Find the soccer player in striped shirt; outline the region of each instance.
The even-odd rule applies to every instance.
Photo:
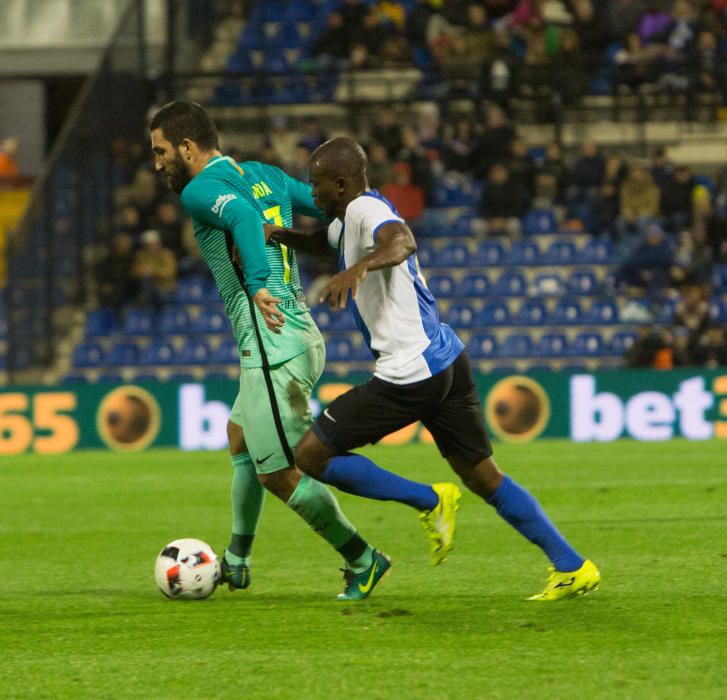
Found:
[[[601,575],[592,561],[582,558],[559,532],[532,495],[500,470],[493,458],[482,411],[464,345],[451,328],[440,322],[436,302],[427,288],[416,258],[416,244],[412,233],[391,203],[367,185],[365,152],[353,139],[342,137],[325,142],[310,156],[310,178],[317,204],[333,221],[330,226],[308,235],[289,231],[275,231],[272,237],[286,244],[322,251],[328,246],[338,251],[339,271],[324,288],[321,300],[328,300],[334,309],[348,307],[376,361],[372,379],[352,389],[331,403],[297,444],[296,463],[305,473],[347,492],[379,500],[393,500],[425,510],[424,521],[435,508],[429,487],[397,476],[351,451],[419,420],[429,429],[442,455],[470,489],[495,508],[499,515],[546,554],[553,568],[544,589],[529,600],[551,601],[582,595],[598,587]]]
[[[200,104],[176,101],[161,108],[150,121],[151,143],[156,168],[173,191],[181,194],[181,204],[193,221],[196,240],[217,284],[239,348],[241,369],[240,388],[227,428],[234,470],[232,487],[233,535],[222,562],[223,578],[233,588],[246,588],[250,581],[249,557],[263,502],[263,486],[280,498],[345,558],[345,586],[339,600],[365,599],[390,566],[389,558],[366,543],[341,511],[334,495],[321,483],[300,472],[294,464],[293,447],[312,422],[309,404],[311,392],[323,369],[325,353],[323,340],[304,302],[295,253],[276,241],[266,245],[263,222],[291,225],[293,211],[320,217],[322,212],[314,205],[310,186],[289,177],[278,168],[254,162],[238,163],[220,153],[215,124]]]

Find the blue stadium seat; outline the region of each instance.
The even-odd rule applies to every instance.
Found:
[[[569,241],[555,241],[547,250],[543,260],[544,263],[554,265],[572,265],[576,258],[576,247],[574,243]]]
[[[64,376],[61,380],[61,384],[65,385],[80,384],[89,384],[87,377],[81,373],[72,373]]]
[[[561,333],[549,333],[542,336],[537,342],[534,349],[534,354],[536,357],[551,358],[558,358],[566,355],[568,350],[568,342],[566,336]]]
[[[446,323],[453,327],[455,330],[460,328],[467,329],[472,327],[476,315],[474,310],[469,304],[457,304],[450,307],[446,314]]]
[[[185,372],[178,373],[173,373],[170,375],[168,380],[171,382],[184,383],[189,383],[197,381],[193,374]]]
[[[118,321],[116,313],[113,309],[103,308],[89,312],[87,316],[85,333],[86,337],[105,337],[113,333],[117,329]]]
[[[357,329],[352,313],[348,310],[342,310],[344,311],[334,312],[331,329],[337,331],[352,331]]]
[[[547,314],[545,306],[542,302],[535,300],[527,300],[522,305],[515,316],[514,321],[514,325],[531,326],[539,326],[543,324]]]
[[[169,365],[174,363],[176,354],[174,348],[170,343],[163,341],[152,341],[141,353],[139,360],[139,364],[143,366],[157,365],[162,366]]]
[[[537,244],[531,241],[515,241],[512,245],[507,258],[507,263],[511,265],[523,266],[538,265],[540,260],[540,253]]]
[[[321,331],[325,331],[332,327],[335,317],[334,313],[327,304],[311,309],[311,313],[316,324]]]
[[[618,323],[619,319],[619,314],[617,305],[613,301],[607,300],[600,300],[593,303],[592,307],[586,315],[585,321],[587,324],[604,325]]]
[[[583,270],[577,270],[572,273],[569,278],[567,284],[568,291],[573,294],[591,296],[597,291],[597,281],[594,272]]]
[[[353,346],[351,352],[349,359],[352,361],[372,361],[374,357],[372,352],[365,343],[361,343]]]
[[[7,328],[7,320],[4,316],[0,316],[0,340],[7,338],[8,329]]]
[[[604,343],[603,338],[600,333],[594,332],[581,332],[575,338],[570,349],[570,355],[579,357],[583,356],[588,357],[597,357],[608,353]]]
[[[428,278],[427,285],[429,289],[436,298],[446,298],[450,297],[454,294],[455,284],[451,276],[447,275],[435,275]]]
[[[138,308],[133,308],[128,311],[123,324],[122,331],[125,335],[137,336],[142,335],[150,335],[154,333],[156,325],[154,312],[148,309]]]
[[[193,324],[193,331],[202,334],[219,334],[231,332],[231,324],[226,314],[221,311],[203,309]]]
[[[212,352],[210,357],[212,364],[221,365],[239,365],[240,359],[238,346],[236,342],[232,340],[223,340],[216,349]]]
[[[494,335],[490,334],[477,334],[472,336],[467,344],[467,352],[473,359],[489,359],[497,356],[498,344]]]
[[[503,272],[492,289],[493,296],[524,296],[527,290],[527,286],[525,278],[523,274],[518,272]]]
[[[505,258],[505,252],[502,244],[497,242],[486,242],[479,245],[476,253],[472,258],[473,264],[481,266],[497,266],[502,265]]]
[[[425,268],[437,266],[439,264],[437,252],[436,250],[429,246],[422,245],[418,245],[416,253],[416,256],[420,266]]]
[[[561,295],[564,288],[564,282],[558,274],[554,273],[545,273],[536,276],[533,282],[533,294],[539,296],[544,296]]]
[[[157,332],[161,335],[167,335],[184,334],[190,331],[191,325],[189,314],[186,309],[176,308],[168,308],[161,313],[157,323]]]
[[[98,381],[99,383],[110,384],[123,384],[124,382],[122,375],[117,373],[104,372],[99,376]]]
[[[114,345],[106,356],[106,364],[110,366],[132,366],[137,364],[139,360],[139,349],[134,343],[122,342]]]
[[[455,292],[456,296],[466,298],[480,298],[487,295],[490,290],[490,283],[487,275],[481,274],[471,274],[466,276],[457,284]]]
[[[713,269],[712,281],[713,291],[719,293],[723,293],[727,292],[727,266],[723,265],[716,265]]]
[[[174,300],[178,303],[183,304],[200,304],[205,301],[207,294],[207,282],[206,278],[198,276],[190,276],[179,280],[174,296]]]
[[[73,367],[101,367],[104,363],[104,353],[102,347],[96,343],[81,343],[74,350],[72,363]]]
[[[710,309],[710,316],[712,320],[718,323],[727,323],[727,305],[720,297],[713,297],[710,302],[709,311]]]
[[[531,337],[526,334],[520,334],[516,333],[508,336],[500,348],[499,356],[507,358],[515,358],[528,357],[533,354],[533,345]]]
[[[326,346],[326,351],[327,359],[332,362],[343,361],[350,361],[352,353],[352,344],[350,340],[346,339],[337,339],[333,340],[329,340]]]
[[[474,211],[469,211],[462,214],[456,219],[452,228],[452,235],[467,237],[471,235],[472,231],[472,222],[477,216]]]
[[[510,325],[511,321],[509,309],[507,305],[503,302],[492,301],[494,302],[486,302],[484,308],[476,316],[475,321],[475,325],[483,327]]]
[[[577,254],[577,262],[587,264],[608,264],[614,261],[614,255],[613,246],[610,240],[606,239],[598,239],[594,238],[589,240],[582,250]]]
[[[451,244],[443,247],[439,252],[437,259],[437,265],[445,267],[460,267],[469,265],[469,260],[471,255],[466,245],[458,244]]]
[[[657,323],[666,324],[671,324],[673,320],[676,303],[674,300],[664,300],[655,320]]]
[[[557,233],[558,229],[557,222],[554,211],[547,209],[535,209],[528,212],[523,219],[523,231],[525,235],[533,235],[552,234]]]
[[[578,325],[583,323],[583,313],[580,304],[577,300],[560,299],[554,308],[548,319],[550,325]]]
[[[192,365],[209,364],[211,355],[209,345],[205,340],[195,339],[188,339],[180,351],[176,355],[174,362],[181,365]]]
[[[623,332],[614,333],[609,344],[611,353],[615,355],[624,355],[628,349],[632,347],[637,337],[636,333],[623,331]]]

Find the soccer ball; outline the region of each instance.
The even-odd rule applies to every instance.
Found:
[[[213,593],[221,577],[221,567],[214,550],[207,544],[199,539],[183,538],[174,541],[165,546],[156,559],[155,570],[155,577],[158,588],[167,597],[177,599],[205,599]]]

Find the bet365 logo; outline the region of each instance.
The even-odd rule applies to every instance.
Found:
[[[610,441],[621,437],[624,432],[637,440],[652,441],[669,440],[677,434],[691,440],[704,440],[714,437],[727,439],[727,376],[715,377],[712,382],[711,391],[706,387],[705,378],[700,376],[687,379],[679,383],[676,391],[672,394],[652,390],[636,393],[627,399],[622,399],[613,393],[597,391],[595,378],[589,375],[574,375],[570,381],[570,412],[571,438],[576,441]],[[708,415],[717,406],[717,420],[709,420]]]

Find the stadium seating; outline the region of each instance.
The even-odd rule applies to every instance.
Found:
[[[141,353],[137,364],[144,366],[152,365],[157,366],[161,366],[173,364],[176,360],[176,353],[174,348],[171,343],[157,340],[150,343]]]
[[[472,336],[466,346],[468,354],[474,359],[491,359],[497,356],[498,347],[498,343],[494,335],[490,334],[478,334]]]

